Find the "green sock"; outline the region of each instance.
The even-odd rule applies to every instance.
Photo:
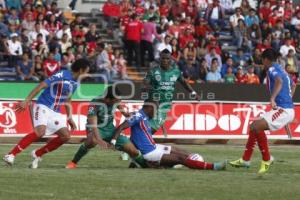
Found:
[[[145,159],[143,158],[142,154],[139,154],[139,155],[132,159],[137,163],[143,168],[147,168],[148,166]]]
[[[72,162],[77,163],[81,160],[81,158],[85,156],[88,152],[89,150],[84,143],[83,143],[78,150],[75,155],[72,161]]]

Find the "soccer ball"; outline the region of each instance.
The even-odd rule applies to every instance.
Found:
[[[195,160],[203,162],[204,160],[204,158],[199,154],[194,154],[190,156],[191,161],[192,160]]]

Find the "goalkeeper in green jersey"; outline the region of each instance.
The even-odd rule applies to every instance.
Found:
[[[87,154],[89,150],[97,145],[104,149],[111,147],[109,143],[112,138],[115,128],[113,122],[114,118],[114,114],[117,108],[121,111],[124,116],[128,117],[130,115],[124,112],[119,104],[120,100],[116,97],[120,96],[120,92],[116,88],[114,93],[112,86],[111,86],[106,89],[106,94],[104,97],[98,98],[93,99],[88,109],[87,122],[86,130],[87,134],[87,138],[84,143],[80,146],[73,159],[67,164],[66,168],[71,169],[77,168],[77,163]],[[120,135],[117,139],[116,145],[115,146],[117,150],[123,151],[129,154],[129,156],[133,159],[134,163],[141,167],[147,167],[146,163],[141,154],[126,136]]]
[[[144,82],[144,87],[143,89],[146,95],[146,99],[159,102],[159,108],[157,112],[157,116],[150,120],[150,124],[152,129],[152,133],[155,133],[161,126],[166,137],[165,127],[163,125],[166,119],[168,111],[171,109],[172,102],[175,90],[176,82],[180,82],[185,89],[191,93],[192,97],[196,100],[200,100],[200,96],[194,91],[190,84],[185,81],[180,70],[176,64],[176,63],[171,60],[171,52],[166,49],[161,52],[160,57],[160,61],[159,65],[155,66],[150,69],[146,75]]]

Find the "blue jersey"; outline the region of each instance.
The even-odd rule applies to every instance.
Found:
[[[60,112],[60,106],[74,93],[77,88],[78,84],[73,78],[71,72],[67,70],[62,70],[55,73],[55,74],[44,81],[48,86],[42,93],[39,97],[37,101],[38,104],[42,104],[55,111],[56,112]]]
[[[281,78],[282,82],[282,87],[280,91],[275,100],[277,106],[284,108],[294,108],[293,101],[292,102],[291,88],[293,84],[293,83],[289,76],[282,68],[279,64],[273,64],[272,67],[269,68],[267,74],[267,82],[268,88],[271,94],[272,94],[275,85],[275,81],[277,77]]]
[[[150,123],[149,125],[149,120],[148,116],[144,113],[143,109],[139,110],[139,111],[134,113],[130,118],[126,120],[131,128],[131,135],[130,139],[139,151],[140,150],[143,155],[148,153],[152,151],[156,148],[156,146],[155,142],[152,137]]]

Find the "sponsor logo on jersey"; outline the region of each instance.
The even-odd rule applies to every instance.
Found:
[[[159,74],[160,75],[155,75],[155,77],[156,81],[161,81],[161,75]]]
[[[170,77],[170,81],[174,82],[177,81],[177,76],[175,75],[173,75]]]

